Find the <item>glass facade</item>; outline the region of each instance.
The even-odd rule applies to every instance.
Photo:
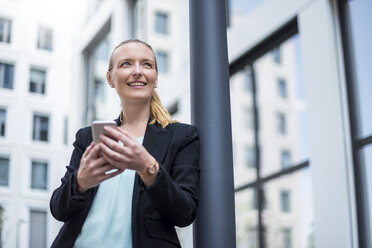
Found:
[[[355,90],[355,98],[358,110],[358,129],[357,134],[358,138],[372,135],[372,116],[369,107],[372,106],[372,99],[369,94],[372,92],[372,85],[371,81],[372,73],[370,67],[372,64],[372,49],[370,49],[370,44],[372,44],[372,30],[369,25],[372,21],[371,12],[372,14],[372,2],[367,0],[360,0],[358,1],[348,1],[349,13],[350,18],[351,46],[353,62],[354,66],[353,67]]]
[[[304,163],[308,165],[309,155],[307,145],[307,138],[308,132],[306,122],[307,111],[301,69],[299,35],[295,35],[273,49],[267,49],[267,52],[245,65],[241,65],[242,69],[230,77],[230,92],[232,120],[232,129],[234,144],[234,176],[236,191],[236,223],[237,247],[311,247],[309,238],[312,234],[312,212],[311,183],[308,166],[303,167]],[[247,128],[246,112],[251,112],[251,128]],[[247,82],[251,82],[250,90],[245,90]],[[295,173],[288,173],[289,168],[293,169]],[[307,206],[303,206],[302,202],[307,202]]]
[[[349,110],[351,118],[350,122],[352,131],[354,162],[358,214],[359,247],[372,247],[372,189],[372,148],[372,116],[369,108],[372,103],[370,92],[372,92],[372,85],[370,81],[372,74],[370,67],[372,63],[372,53],[370,46],[372,39],[372,30],[368,27],[372,20],[372,1],[360,0],[358,1],[345,1],[340,3],[341,15],[341,23],[343,30],[345,62],[345,69],[347,77],[347,83],[349,99]]]

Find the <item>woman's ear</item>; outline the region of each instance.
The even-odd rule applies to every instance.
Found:
[[[107,71],[106,76],[107,81],[111,88],[114,88],[115,87],[112,81],[112,79],[110,71]]]

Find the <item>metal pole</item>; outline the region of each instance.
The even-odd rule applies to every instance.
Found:
[[[192,118],[193,123],[198,127],[200,134],[200,163],[201,171],[198,214],[194,226],[194,247],[199,248],[211,247],[216,248],[232,248],[236,247],[233,170],[230,107],[229,78],[227,48],[226,25],[226,11],[225,0],[190,0],[190,46]]]

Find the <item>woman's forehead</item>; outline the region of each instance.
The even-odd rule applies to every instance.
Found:
[[[151,49],[144,45],[145,44],[131,42],[133,43],[127,43],[122,45],[116,49],[113,55],[114,55],[114,60],[123,59],[131,59],[150,60],[154,61],[154,55]]]

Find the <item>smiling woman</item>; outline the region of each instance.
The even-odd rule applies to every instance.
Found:
[[[194,126],[178,123],[172,120],[154,89],[158,82],[158,76],[156,58],[150,45],[140,40],[129,40],[121,43],[115,48],[111,56],[106,77],[109,85],[115,89],[121,101],[122,109],[116,127],[105,127],[105,134],[100,136],[101,143],[92,143],[91,127],[80,129],[76,135],[75,148],[61,186],[54,191],[51,201],[51,212],[56,219],[65,223],[51,247],[181,247],[174,226],[184,227],[192,223],[195,217],[198,199],[197,188],[199,177],[198,159],[199,155],[199,138],[197,130]],[[114,169],[116,172],[106,173]]]

